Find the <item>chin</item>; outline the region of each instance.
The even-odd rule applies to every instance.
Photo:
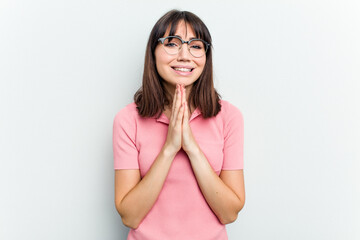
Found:
[[[176,87],[176,84],[184,84],[186,86],[192,85],[195,81],[191,80],[187,80],[189,79],[185,80],[176,80],[174,84]]]

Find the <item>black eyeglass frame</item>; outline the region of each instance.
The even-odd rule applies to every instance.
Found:
[[[176,38],[180,40],[182,44],[180,48],[179,47],[179,51],[181,49],[183,44],[186,43],[188,45],[188,49],[191,54],[195,57],[191,52],[189,48],[190,45],[189,44],[193,41],[197,40],[198,41],[202,41],[205,45],[205,54],[201,56],[200,57],[204,56],[206,53],[208,49],[208,48],[212,45],[207,42],[201,39],[192,39],[188,41],[186,41],[177,36],[168,36],[166,37],[157,39],[159,40],[157,41],[162,43],[160,44],[164,44],[164,41],[169,38]],[[174,54],[169,54],[172,55],[176,55]]]

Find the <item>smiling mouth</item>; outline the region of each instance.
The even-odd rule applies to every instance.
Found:
[[[182,72],[192,72],[194,68],[180,68],[172,67],[174,70]]]

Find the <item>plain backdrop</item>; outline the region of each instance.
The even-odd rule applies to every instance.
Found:
[[[285,239],[299,240],[308,239],[360,239],[360,125],[360,44],[360,2],[355,0],[269,1],[176,1],[64,0],[58,1],[36,0],[0,0],[0,240],[30,239],[70,239],[105,240],[126,239],[128,229],[123,226],[114,205],[114,178],[112,144],[112,125],[115,114],[122,108],[133,101],[133,95],[141,83],[145,46],[150,32],[157,19],[169,10],[174,8],[195,12],[205,23],[213,36],[215,85],[222,96],[240,109],[244,116],[245,128],[245,143],[244,147],[246,202],[236,221],[227,227],[230,240]]]

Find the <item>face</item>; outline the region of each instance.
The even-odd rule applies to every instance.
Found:
[[[160,42],[155,49],[155,53],[156,67],[158,72],[164,81],[165,87],[169,90],[175,88],[177,84],[183,84],[187,87],[191,87],[193,83],[197,80],[203,71],[206,61],[206,55],[198,58],[192,56],[188,49],[188,45],[184,43],[178,54],[172,55],[168,54],[165,50]],[[175,35],[186,41],[196,37],[191,27],[187,24],[186,26],[183,21],[178,23],[177,29]],[[169,29],[168,29],[163,37],[167,37],[169,33]]]

